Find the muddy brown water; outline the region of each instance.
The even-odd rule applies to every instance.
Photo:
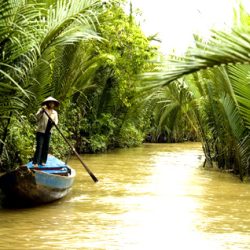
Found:
[[[78,173],[73,187],[69,195],[63,199],[53,203],[33,208],[14,209],[0,208],[0,249],[44,249],[48,250],[89,249],[125,250],[170,249],[250,249],[250,185],[242,182],[236,177],[226,173],[205,170],[201,168],[203,157],[200,143],[183,143],[179,144],[145,144],[138,148],[117,150],[102,154],[81,156],[83,160],[99,180],[98,184],[94,183],[76,158],[72,158],[69,163]]]

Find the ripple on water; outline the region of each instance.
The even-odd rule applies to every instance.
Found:
[[[0,209],[0,249],[47,249],[55,250],[86,249],[124,250],[181,249],[248,249],[250,242],[249,234],[250,230],[250,193],[249,185],[239,182],[237,178],[230,175],[201,169],[202,157],[201,145],[197,143],[181,143],[179,144],[146,144],[138,148],[120,150],[96,155],[84,155],[83,159],[99,180],[98,184],[93,182],[77,159],[72,159],[69,164],[77,170],[76,181],[70,194],[65,198],[57,202],[35,208],[14,210]]]

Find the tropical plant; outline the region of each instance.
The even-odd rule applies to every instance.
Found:
[[[28,3],[23,0],[16,1],[12,0],[5,1],[1,0],[0,3],[0,63],[1,67],[0,74],[0,121],[1,125],[0,132],[0,159],[8,157],[7,154],[3,155],[3,152],[8,152],[5,147],[12,144],[9,134],[12,117],[17,118],[27,115],[36,108],[43,98],[50,94],[55,94],[55,89],[56,83],[51,80],[52,74],[46,74],[49,70],[53,71],[51,61],[55,60],[56,56],[55,54],[57,49],[84,40],[99,39],[95,31],[95,23],[97,23],[97,16],[101,9],[101,2],[89,0],[79,1],[70,0],[68,1],[56,1],[55,5],[45,9],[42,4],[34,3]]]
[[[156,142],[177,142],[189,140],[197,140],[197,129],[195,125],[192,121],[192,117],[193,115],[190,108],[192,104],[192,95],[186,85],[184,81],[179,80],[157,90],[147,99],[151,102],[151,107],[153,107],[151,110],[152,114],[151,125],[152,127],[149,133],[151,136],[151,141]]]
[[[148,38],[142,33],[141,29],[135,22],[131,16],[126,14],[121,3],[115,2],[108,5],[105,10],[99,18],[100,25],[96,29],[103,39],[100,41],[95,40],[85,44],[85,48],[94,59],[104,55],[108,55],[97,70],[92,82],[92,87],[81,93],[79,93],[72,99],[77,105],[83,109],[79,114],[84,114],[84,118],[85,124],[82,124],[80,129],[83,140],[77,139],[82,145],[75,146],[84,151],[102,151],[110,148],[128,146],[133,144],[138,145],[143,139],[139,136],[134,138],[122,136],[124,130],[129,130],[132,134],[134,131],[134,127],[138,128],[138,134],[145,134],[144,130],[145,126],[138,125],[145,122],[143,115],[143,108],[135,105],[136,102],[140,102],[137,98],[136,85],[138,81],[137,76],[138,73],[144,72],[150,68],[152,64],[148,61],[155,54],[156,48],[150,46]],[[76,96],[81,98],[75,98]]]
[[[167,63],[167,69],[159,73],[150,73],[143,76],[146,83],[150,81],[155,88],[168,85],[176,79],[183,78],[190,89],[195,95],[195,103],[193,109],[196,118],[194,121],[198,126],[207,159],[210,163],[216,162],[220,168],[233,169],[236,173],[240,174],[241,179],[248,173],[250,154],[249,132],[250,126],[250,87],[248,82],[250,69],[248,65],[249,61],[249,22],[244,22],[233,28],[231,32],[213,31],[211,39],[207,42],[197,39],[196,43],[196,47],[189,49],[184,57],[169,56]],[[240,20],[249,20],[249,16],[244,13],[244,17]],[[186,76],[192,74],[193,80]]]

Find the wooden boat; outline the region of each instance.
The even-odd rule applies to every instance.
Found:
[[[0,186],[5,196],[6,200],[17,203],[20,205],[26,204],[35,205],[39,204],[48,203],[62,198],[68,194],[73,184],[76,173],[74,169],[64,163],[64,162],[53,156],[49,155],[47,162],[45,166],[40,165],[36,168],[33,167],[31,162],[13,171],[7,173],[0,177]]]

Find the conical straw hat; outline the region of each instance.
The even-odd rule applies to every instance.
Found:
[[[54,102],[56,107],[58,107],[60,103],[60,102],[54,98],[50,96],[51,97],[46,98],[42,103],[42,105],[44,105],[49,102]]]

